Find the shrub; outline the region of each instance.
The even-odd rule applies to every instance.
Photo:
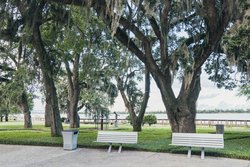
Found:
[[[150,127],[152,124],[156,124],[157,123],[157,119],[155,115],[146,115],[145,117],[144,115],[143,124],[147,123],[147,125],[148,123]]]
[[[129,114],[125,119],[129,122],[127,123],[130,123],[132,125],[131,119]]]

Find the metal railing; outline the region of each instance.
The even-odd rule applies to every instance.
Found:
[[[250,126],[250,120],[226,120],[216,119],[218,120],[212,119],[214,120],[208,119],[196,119],[196,125],[206,125],[211,126],[213,125],[222,124],[226,126]],[[87,124],[94,124],[95,122],[95,120],[93,119],[85,119],[81,118],[80,121],[80,123]],[[169,124],[169,120],[167,119],[157,119],[157,124]],[[108,120],[104,120],[105,124],[106,123],[114,124],[115,123],[115,119],[110,119]],[[118,123],[124,124],[122,123],[128,123],[128,120],[124,119],[117,119]]]

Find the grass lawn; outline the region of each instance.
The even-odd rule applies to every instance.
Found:
[[[63,141],[62,137],[51,137],[50,132],[50,128],[46,128],[41,124],[34,124],[32,129],[23,129],[23,122],[0,122],[0,144],[9,144],[32,145],[57,146],[63,147],[62,146]],[[124,145],[125,149],[137,150],[141,150],[159,152],[167,152],[181,154],[187,154],[187,148],[168,145],[171,143],[171,131],[169,126],[165,125],[155,125],[150,127],[146,126],[143,127],[143,131],[139,133],[138,144],[132,145]],[[224,149],[206,149],[206,155],[215,156],[235,158],[246,159],[250,160],[250,127],[225,127],[225,132],[224,137],[225,141],[225,145]],[[107,144],[92,142],[96,140],[97,131],[93,125],[87,125],[81,124],[81,128],[79,128],[78,147],[101,148],[107,149]],[[203,127],[199,126],[197,129],[197,133],[215,133],[215,127]],[[112,129],[111,125],[109,130],[124,131],[132,131],[131,126],[127,125],[122,125],[117,129]],[[192,150],[192,154],[200,155],[200,148],[196,148]],[[68,126],[70,126],[63,123],[64,129],[69,129]]]

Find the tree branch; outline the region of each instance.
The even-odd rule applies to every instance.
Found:
[[[147,37],[140,31],[138,27],[137,27],[133,24],[123,17],[121,17],[119,21],[119,22],[124,28],[129,30],[134,33],[134,34],[139,40],[144,41],[148,41]]]
[[[68,61],[64,61],[67,73],[68,81],[70,89],[70,90],[74,90],[73,85],[72,75],[73,75],[69,66],[69,65]]]
[[[161,37],[161,31],[159,25],[158,25],[156,20],[153,16],[149,16],[149,14],[147,17],[150,23],[157,38],[160,39]],[[140,8],[142,10],[143,14],[143,16],[146,12],[146,11],[143,5],[142,6],[142,2],[140,2],[139,5],[140,5],[137,10],[137,12]],[[133,0],[134,2],[135,4],[135,1]]]
[[[192,19],[196,16],[198,15],[195,13],[192,14],[186,17],[178,19],[170,23],[170,27],[172,28],[178,24],[182,22],[186,22],[191,20]]]
[[[200,54],[195,60],[195,64],[194,69],[196,72],[201,67],[210,55],[212,52],[216,50],[218,46],[222,36],[229,22],[231,15],[231,11],[228,4],[233,2],[224,0],[221,2],[223,6],[221,9],[223,11],[219,11],[223,14],[220,17],[218,14],[218,9],[216,8],[216,4],[214,0],[204,0],[204,8],[206,15],[203,17],[205,17],[208,34],[206,34],[208,38],[207,37],[208,40],[204,42],[204,48]]]
[[[129,39],[128,35],[119,27],[118,26],[116,33],[115,32],[115,37],[126,47],[140,59],[141,61],[145,63],[145,56],[144,54],[131,39]]]
[[[10,80],[6,78],[2,77],[0,77],[0,83],[3,82],[9,82]]]
[[[152,27],[154,32],[158,39],[162,38],[161,37],[161,32],[159,27],[154,17],[152,16],[150,17],[148,17],[148,19]]]
[[[160,44],[161,55],[162,69],[169,69],[167,68],[166,68],[171,61],[169,60],[168,55],[167,48],[168,50],[167,41],[167,36],[169,29],[169,21],[168,14],[169,16],[170,7],[171,5],[169,0],[165,0],[161,3],[163,3],[163,10],[161,11],[160,18],[161,33]],[[166,71],[162,71],[165,73],[166,73]]]
[[[147,68],[146,66],[145,68],[145,87],[143,99],[140,110],[138,117],[141,121],[143,119],[147,106],[149,97],[150,95],[150,74],[148,69]]]

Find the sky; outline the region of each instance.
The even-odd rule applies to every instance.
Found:
[[[232,91],[226,90],[222,88],[218,89],[214,83],[207,79],[208,78],[207,74],[203,71],[201,78],[201,90],[197,103],[197,109],[200,110],[207,110],[220,109],[224,110],[243,109],[250,109],[250,101],[247,101],[247,98],[243,96],[237,96],[237,87],[236,89]],[[151,79],[151,88],[147,111],[165,111],[165,108],[162,101],[161,97],[160,92],[153,79]],[[125,111],[125,107],[121,97],[120,94],[115,101],[115,104],[109,108],[112,111]],[[35,99],[34,103],[34,107],[33,110],[36,111],[44,111],[44,104],[42,104],[40,99]],[[176,94],[177,94],[179,90],[178,88],[180,84],[179,81],[178,81],[173,84],[173,88]]]

